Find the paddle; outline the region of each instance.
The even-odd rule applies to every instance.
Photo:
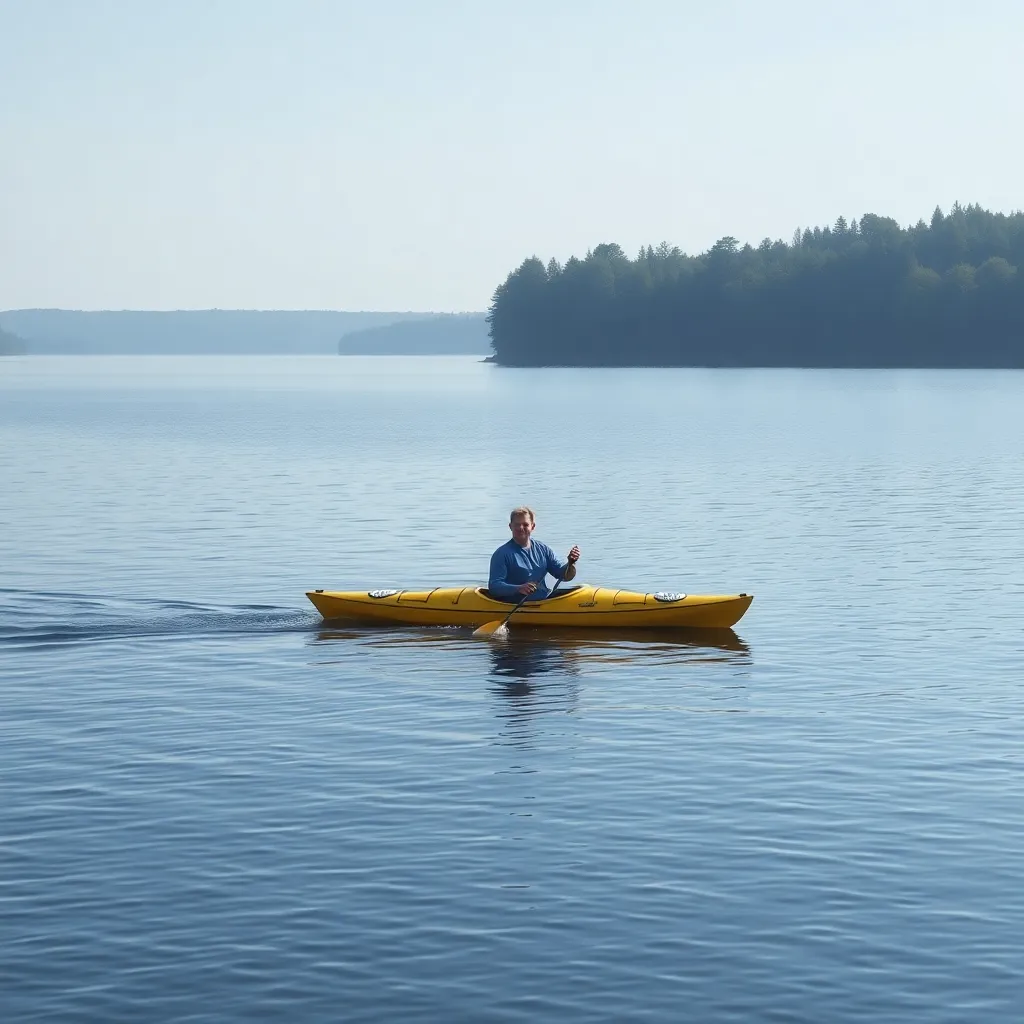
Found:
[[[504,635],[507,631],[506,625],[512,616],[524,603],[530,595],[526,594],[520,599],[503,620],[487,622],[473,631],[473,636],[493,637],[499,635]],[[558,579],[545,601],[554,596],[562,580]]]

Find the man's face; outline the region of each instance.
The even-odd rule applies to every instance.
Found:
[[[533,532],[535,525],[534,521],[528,516],[524,515],[517,515],[512,518],[509,525],[515,542],[521,546],[525,547],[529,542],[531,533]]]

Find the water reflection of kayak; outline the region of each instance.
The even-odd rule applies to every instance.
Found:
[[[681,628],[726,629],[738,622],[753,600],[752,595],[687,595],[679,593],[641,593],[616,588],[585,585],[562,589],[547,599],[524,603],[514,614],[520,627],[570,627],[576,629],[676,629]],[[494,599],[480,586],[416,591],[404,590],[385,590],[334,592],[318,590],[306,594],[326,621],[345,619],[413,625],[477,627],[507,615],[516,605]]]

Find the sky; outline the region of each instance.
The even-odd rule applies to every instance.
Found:
[[[628,253],[663,240],[697,254],[726,234],[753,243],[872,212],[909,224],[957,201],[1008,212],[1024,207],[1024,4],[1017,0],[774,1],[570,0],[437,0],[418,2],[323,0],[0,0],[0,308],[153,309],[217,308],[462,311],[487,309],[495,288],[523,259],[580,256],[600,242],[618,242]]]

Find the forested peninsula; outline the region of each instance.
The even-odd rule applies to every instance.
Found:
[[[23,339],[14,334],[7,332],[0,326],[0,355],[10,355],[25,354],[27,347]]]
[[[488,351],[488,327],[483,313],[465,313],[461,314],[441,314],[419,319],[409,319],[350,332],[340,339],[338,349],[340,354],[421,354],[444,355],[459,354],[486,355]]]
[[[947,215],[937,207],[929,220],[904,229],[892,218],[869,214],[848,223],[842,216],[832,226],[797,229],[790,243],[765,239],[755,247],[727,235],[701,255],[691,256],[667,244],[643,248],[632,260],[614,243],[599,244],[583,258],[545,264],[535,256],[524,261],[495,292],[488,316],[496,363],[508,366],[897,367],[1024,368],[1024,250],[1024,213],[1002,214],[956,203]]]

